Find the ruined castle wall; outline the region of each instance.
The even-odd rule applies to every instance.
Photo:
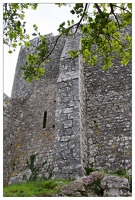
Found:
[[[26,62],[26,55],[34,53],[36,53],[36,48],[39,43],[39,39],[37,38],[34,39],[29,42],[31,42],[31,46],[28,48],[27,48],[23,46],[20,49],[20,51],[18,57],[15,73],[14,80],[13,84],[11,97],[17,96],[25,98],[29,98],[29,96],[35,91],[33,90],[38,90],[38,86],[39,88],[41,84],[44,90],[45,89],[46,81],[45,77],[50,80],[57,77],[59,72],[59,61],[61,54],[61,52],[65,43],[65,38],[63,37],[61,38],[60,38],[56,45],[55,49],[49,58],[47,58],[51,60],[52,61],[44,65],[46,72],[45,76],[41,77],[38,81],[33,81],[33,82],[29,84],[23,79],[22,75],[23,71],[22,72],[21,68]],[[49,34],[45,36],[47,40],[47,41],[50,45],[49,46],[50,51],[52,49],[58,36],[54,36],[51,34]],[[44,87],[43,85],[44,83]]]
[[[35,48],[38,43],[38,38],[31,41],[32,45],[30,48],[21,47],[18,59],[12,92],[11,99],[5,96],[4,103],[4,182],[11,184],[18,182],[22,182],[25,176],[29,176],[30,162],[30,156],[37,155],[34,164],[39,170],[38,177],[48,178],[51,174],[53,178],[78,178],[85,175],[85,167],[112,170],[123,169],[127,163],[131,161],[131,143],[132,139],[131,130],[131,106],[132,74],[131,63],[125,67],[120,66],[116,60],[114,66],[106,71],[102,71],[101,66],[101,58],[94,68],[83,63],[81,55],[73,59],[67,54],[70,49],[76,50],[80,48],[80,42],[81,34],[77,33],[74,37],[70,38],[62,37],[58,42],[50,58],[50,62],[45,65],[46,74],[37,81],[28,84],[22,77],[22,72],[20,68],[26,61],[26,54],[35,52]],[[54,43],[58,36],[47,35],[51,49]],[[45,162],[41,169],[40,167]]]
[[[126,67],[118,65],[117,61],[115,61],[115,66],[114,66],[106,71],[102,71],[100,62],[100,60],[96,66],[92,67],[85,65],[85,75],[86,97],[87,122],[88,146],[88,150],[89,166],[100,169],[115,170],[122,169],[131,161],[132,155],[131,156],[132,148],[132,121],[131,115],[132,109],[132,70],[131,63]]]
[[[91,67],[84,63],[85,89],[86,87],[86,118],[88,141],[88,165],[95,168],[101,169],[105,169],[115,171],[119,169],[124,169],[127,164],[131,162],[132,156],[132,92],[132,61],[126,66],[121,66],[116,58],[114,61],[114,66],[105,71],[101,69],[102,64],[102,60],[100,57],[95,67]],[[124,37],[127,32],[131,35],[131,26],[127,26],[124,30],[121,30],[121,33]]]
[[[22,112],[20,116],[20,123],[19,128],[20,126],[18,138],[19,142],[17,150],[16,155],[19,159],[17,165],[16,163],[18,173],[27,169],[27,162],[26,164],[27,159],[29,159],[31,155],[35,155],[36,153],[36,158],[35,167],[37,164],[37,166],[42,163],[47,159],[47,165],[52,167],[53,158],[52,157],[52,153],[54,138],[54,133],[55,129],[54,125],[55,121],[54,117],[55,115],[55,100],[56,90],[55,92],[56,87],[57,86],[53,85],[53,80],[52,82],[48,80],[44,91],[41,84],[39,88],[38,89],[40,90],[34,91],[34,93],[26,100],[25,98],[22,108]],[[46,127],[44,128],[43,129],[44,112],[47,111],[46,123]],[[45,172],[41,171],[42,175],[44,176]],[[22,154],[23,151],[23,156]]]
[[[10,175],[9,184],[14,183],[19,180],[21,182],[24,175],[28,168],[27,163],[27,159],[30,163],[30,155],[36,155],[35,166],[40,167],[41,164],[47,161],[38,174],[38,177],[49,177],[52,172],[53,166],[53,157],[54,139],[55,125],[56,89],[57,91],[56,84],[59,72],[59,60],[63,47],[65,43],[65,39],[61,38],[57,44],[55,51],[51,56],[51,60],[46,66],[46,72],[45,76],[40,78],[40,80],[29,84],[24,80],[22,78],[22,73],[20,69],[20,66],[25,63],[27,53],[31,53],[35,51],[34,45],[32,45],[31,49],[21,48],[18,59],[12,92],[12,98],[20,98],[23,100],[18,115],[19,123],[18,129],[13,131],[14,137],[14,143],[15,147],[13,156],[14,158],[14,168]],[[53,42],[58,37],[48,37]],[[36,42],[36,38],[32,42]],[[13,105],[13,109],[16,107]],[[46,117],[44,113],[45,113],[46,111]],[[6,128],[9,129],[9,127]],[[6,147],[6,141],[5,144]]]
[[[7,185],[9,178],[11,175],[15,167],[14,162],[14,156],[17,146],[16,136],[15,136],[18,132],[18,127],[20,122],[19,117],[21,110],[22,103],[21,99],[16,98],[12,99],[11,99],[4,95],[3,108],[3,175],[4,185]]]

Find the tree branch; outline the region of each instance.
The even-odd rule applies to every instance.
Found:
[[[77,24],[77,26],[76,30],[74,34],[76,34],[77,31],[81,22],[84,17],[85,16],[88,5],[88,3],[86,3],[82,16],[80,20]]]
[[[86,10],[88,5],[88,3],[86,3],[83,13],[83,14],[80,20],[78,20],[80,21],[75,24],[73,24],[73,25],[66,29],[65,28],[65,32],[64,33],[66,33],[66,31],[70,30],[71,29],[75,26],[77,26],[76,30],[74,34],[76,34],[77,31],[81,22],[85,15]],[[57,38],[53,47],[50,52],[49,52],[45,58],[43,58],[43,61],[41,63],[49,57],[54,50],[60,37],[64,34],[63,33],[61,33]]]
[[[94,4],[100,14],[102,14],[102,12],[98,4],[96,3]]]
[[[87,7],[88,7],[88,3],[86,3],[81,19],[75,24],[74,24],[66,29],[65,30],[64,34],[67,34],[65,33],[74,27],[77,26],[74,34],[76,34],[77,30],[78,30],[79,26],[83,19],[86,13]],[[55,48],[57,44],[59,39],[63,34],[62,32],[57,38],[55,42],[54,41],[54,45],[53,47],[50,51],[46,56],[47,57],[44,57],[42,61],[41,60],[41,64],[43,62],[51,55]],[[114,12],[113,6],[121,8],[121,7],[118,6],[110,3],[111,12],[109,15],[108,13],[107,19],[112,12],[113,16],[114,15],[115,18],[117,22],[119,29],[120,29],[119,21],[118,21],[117,17]],[[101,13],[102,15],[102,11],[97,3],[94,4],[100,15]],[[123,46],[119,41],[118,39],[113,36],[110,37],[113,37],[123,48]],[[100,29],[99,34],[102,34],[102,32]],[[129,12],[129,11],[123,8],[123,10],[125,10]],[[94,42],[94,39],[93,40]]]
[[[113,36],[110,36],[114,39],[124,48],[123,44],[121,43],[120,42],[118,39]]]
[[[115,14],[114,12],[113,5],[114,4],[110,3],[111,12],[114,16],[117,22],[119,29],[120,31],[120,25],[118,19]]]
[[[106,36],[108,35],[103,36],[108,40],[108,43],[110,47],[111,50],[112,48],[112,46],[110,42],[110,38],[108,37]]]
[[[49,57],[54,50],[60,37],[64,34],[62,32],[57,38],[53,47],[48,54],[43,60],[41,63]],[[73,25],[66,29],[65,34],[66,32],[66,31],[70,30],[72,28],[77,25],[77,23]]]
[[[43,59],[41,63],[49,57],[55,48],[59,39],[62,35],[62,32],[57,38],[53,47],[46,57],[44,58]]]
[[[131,15],[132,13],[130,11],[125,8],[123,8],[117,5],[111,4],[115,7],[117,7],[121,9],[130,13]]]

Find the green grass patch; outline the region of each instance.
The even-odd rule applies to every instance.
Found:
[[[117,174],[119,176],[124,176],[125,178],[127,174],[127,170],[123,169],[124,170],[118,170],[114,173]]]
[[[3,196],[6,197],[29,197],[33,196],[40,197],[50,197],[54,194],[58,194],[59,192],[60,187],[67,184],[71,182],[70,180],[40,180],[38,181],[28,181],[30,182],[16,184],[4,187],[3,192]]]

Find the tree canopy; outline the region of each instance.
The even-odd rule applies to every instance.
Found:
[[[73,20],[68,20],[61,23],[58,28],[59,34],[54,42],[53,47],[50,51],[45,36],[41,35],[36,24],[33,25],[34,33],[31,35],[40,37],[40,44],[36,48],[39,52],[35,54],[31,54],[27,55],[27,60],[26,65],[22,66],[23,74],[24,79],[30,82],[34,80],[38,80],[42,76],[44,75],[45,71],[44,67],[46,62],[48,62],[49,57],[54,50],[58,41],[60,37],[64,36],[71,37],[76,34],[78,29],[80,29],[83,35],[81,42],[81,49],[76,51],[70,50],[69,53],[72,58],[74,58],[82,54],[84,62],[87,62],[90,66],[94,66],[98,61],[98,56],[101,56],[103,58],[103,62],[102,69],[105,70],[113,65],[113,61],[114,57],[119,59],[121,65],[126,65],[130,62],[132,55],[132,36],[128,32],[123,36],[120,31],[132,23],[132,3],[92,3],[94,4],[86,3],[77,3],[73,4],[65,3],[56,3],[56,6],[62,7],[63,6],[70,6],[71,8],[70,12],[73,16]],[[9,45],[9,53],[15,52],[16,47],[24,45],[29,48],[30,44],[30,37],[27,33],[27,31],[25,28],[25,9],[31,8],[36,11],[38,4],[36,3],[3,3],[3,24],[4,26],[3,30],[4,38],[3,36],[4,44]],[[78,19],[77,23],[74,22],[74,16],[76,15]],[[91,14],[89,7],[92,7],[93,12]],[[70,31],[74,28],[74,32]]]

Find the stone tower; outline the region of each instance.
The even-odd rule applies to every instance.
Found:
[[[24,177],[28,180],[32,173],[28,164],[32,155],[35,155],[34,165],[40,168],[37,177],[54,178],[78,178],[86,174],[86,168],[105,169],[115,171],[119,169],[124,169],[125,165],[131,161],[132,152],[131,115],[132,105],[131,101],[132,91],[132,67],[131,63],[125,67],[119,65],[115,59],[114,66],[106,71],[102,71],[100,58],[96,66],[91,67],[84,63],[81,56],[73,59],[68,55],[68,51],[72,49],[76,50],[80,48],[80,40],[83,35],[79,32],[72,38],[63,37],[59,40],[53,53],[50,58],[50,62],[45,66],[46,72],[45,76],[38,80],[30,84],[26,83],[22,78],[22,74],[20,67],[25,63],[27,54],[34,52],[38,42],[37,38],[31,41],[32,45],[29,49],[22,47],[18,57],[11,98],[5,96],[4,103],[4,185],[10,184],[23,181]],[[46,36],[49,44],[53,44],[57,37],[50,34]],[[124,31],[131,31],[131,27],[127,27]]]

